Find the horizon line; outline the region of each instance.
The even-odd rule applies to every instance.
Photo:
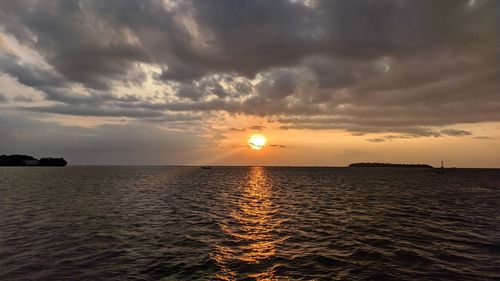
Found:
[[[417,167],[407,168],[409,167],[354,167],[344,166],[322,165],[228,165],[218,165],[196,164],[68,164],[67,167],[95,166],[106,167],[104,166],[113,167],[194,167],[234,167],[234,168],[241,167],[255,167],[278,168],[359,168],[394,168],[417,169],[440,169],[440,167],[435,167],[430,164],[431,168]],[[466,167],[455,166],[451,167],[444,167],[444,169],[500,169],[500,167]]]

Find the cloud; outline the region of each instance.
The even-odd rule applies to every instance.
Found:
[[[19,1],[15,3],[3,0],[1,16],[3,25],[7,31],[15,36],[21,42],[38,51],[54,69],[68,80],[81,83],[90,88],[105,90],[110,88],[110,82],[117,79],[122,80],[126,79],[128,72],[137,61],[148,61],[147,55],[134,43],[133,36],[124,22],[126,15],[117,13],[124,12],[123,8],[127,6],[133,9],[135,14],[145,12],[137,2],[131,1],[118,1],[97,5],[97,2],[77,2],[53,1],[49,3],[42,1]],[[150,15],[143,14],[145,20]]]
[[[367,141],[377,143],[384,142],[387,140],[383,138],[369,138],[371,139],[366,139]]]
[[[471,132],[463,130],[449,129],[445,129],[447,130],[442,130],[441,133],[448,136],[471,136],[472,134]]]
[[[275,148],[286,148],[286,146],[284,145],[275,144],[271,144],[268,146]]]
[[[434,131],[426,128],[422,128],[417,130],[402,132],[404,133],[396,134],[386,135],[382,137],[366,139],[367,141],[372,142],[384,142],[388,140],[401,139],[406,139],[422,137],[441,137],[445,136],[460,137],[472,136],[473,135],[470,131],[454,129],[447,129],[439,131]],[[474,137],[477,138],[479,137]]]
[[[4,50],[4,51],[8,50],[8,49],[5,42],[4,42],[5,40],[3,36],[3,35],[0,34],[0,50]]]
[[[20,102],[25,102],[30,103],[34,102],[34,99],[30,97],[24,96],[15,96],[13,99],[13,101]]]
[[[63,156],[72,164],[117,164],[121,165],[128,164],[189,164],[203,162],[205,155],[196,150],[206,145],[211,145],[211,140],[196,134],[169,130],[164,130],[145,124],[132,123],[118,124],[105,124],[94,127],[63,126],[51,121],[43,121],[24,116],[1,114],[0,119],[0,136],[1,154],[13,154],[17,153],[30,154],[38,157],[50,155],[55,156]]]
[[[0,93],[0,103],[5,103],[9,101],[9,100],[5,95]]]
[[[157,112],[140,109],[133,108],[129,109],[119,108],[113,108],[99,107],[97,106],[93,108],[68,105],[55,105],[51,106],[44,106],[20,107],[17,109],[28,111],[53,113],[65,115],[84,116],[98,116],[105,117],[103,116],[126,117],[136,117],[140,118],[145,117],[159,117],[163,116],[161,113]]]
[[[265,129],[267,127],[260,125],[256,125],[248,127],[248,129],[256,131],[261,131]]]
[[[10,40],[0,37],[0,71],[16,80],[20,85],[42,92],[47,103],[9,109],[77,116],[122,117],[153,121],[183,115],[210,117],[212,113],[220,111],[267,117],[279,123],[283,129],[342,130],[357,134],[372,133],[401,134],[405,136],[464,136],[463,132],[437,128],[463,123],[500,121],[500,68],[496,62],[497,46],[496,13],[499,1],[484,0],[470,6],[467,1],[421,1],[381,0],[368,3],[359,0],[291,1],[287,0],[234,2],[230,0],[212,1],[195,0],[172,3],[158,0],[66,1],[1,1],[0,28],[20,45],[38,54],[33,58],[15,48],[9,48]]]
[[[0,53],[0,70],[5,73],[17,79],[19,83],[28,86],[36,88],[53,87],[60,87],[64,86],[65,82],[63,78],[56,73],[52,71],[33,64],[23,64],[17,56],[10,54],[4,54]]]

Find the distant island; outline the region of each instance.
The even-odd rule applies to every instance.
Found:
[[[56,158],[48,157],[37,159],[31,156],[27,155],[0,155],[0,166],[67,166],[67,161],[63,158]]]
[[[349,165],[349,167],[389,167],[408,168],[433,168],[432,166],[425,164],[404,164],[384,163],[354,163]]]

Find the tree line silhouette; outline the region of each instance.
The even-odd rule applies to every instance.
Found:
[[[352,163],[354,164],[350,164],[349,167],[392,167],[411,168],[433,168],[433,167],[427,164],[403,164],[385,163]]]
[[[0,166],[67,166],[67,161],[63,158],[58,158],[46,157],[39,159],[34,158],[33,156],[15,154],[17,155],[0,155]]]

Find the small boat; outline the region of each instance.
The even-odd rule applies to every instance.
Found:
[[[209,166],[201,166],[201,169],[211,169],[211,167]]]
[[[443,161],[441,161],[441,166],[439,172],[438,170],[438,174],[444,174],[444,168]]]

